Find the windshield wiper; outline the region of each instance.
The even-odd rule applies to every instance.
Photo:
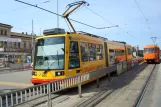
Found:
[[[46,57],[46,54],[42,46],[40,46],[43,51]],[[49,63],[47,59],[47,61],[49,67]],[[44,59],[43,62],[44,64]]]
[[[51,66],[55,61],[55,60],[58,60],[56,58],[52,56],[52,57],[54,60],[54,62],[51,63],[49,67],[49,65],[48,58],[42,46],[40,46],[44,53],[47,59],[46,58],[48,66],[46,70],[45,69],[44,74],[47,73],[47,72]]]

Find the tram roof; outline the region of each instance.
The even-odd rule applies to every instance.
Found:
[[[159,48],[157,45],[153,44],[149,45],[144,46],[144,48]]]

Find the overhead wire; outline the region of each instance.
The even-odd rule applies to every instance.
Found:
[[[98,16],[109,23],[113,25],[117,25],[112,22],[108,20],[99,14],[95,12],[87,7],[86,8],[96,15]],[[126,31],[122,28],[119,26],[118,27],[118,28],[125,32],[126,33],[128,33],[126,34],[135,38],[138,38],[134,36],[133,35]]]
[[[14,0],[16,1],[30,6],[38,8],[47,12],[51,13],[60,17],[64,17],[63,16],[57,13],[51,11],[43,8],[36,5],[35,5],[28,3],[18,0]],[[104,27],[100,28],[87,24],[73,19],[69,18],[68,19],[72,21],[86,26],[97,29],[104,29],[109,27]]]
[[[149,23],[147,18],[143,12],[137,1],[135,0],[135,2],[137,6],[142,14],[147,24],[148,28],[151,34],[151,31]],[[151,37],[150,34],[149,36]],[[153,39],[152,41],[154,42]],[[150,39],[151,39],[151,38],[150,37]],[[157,39],[157,38],[156,37],[156,39]]]
[[[7,14],[7,13],[15,11],[25,9],[29,7],[27,6],[23,7],[19,7],[6,12],[3,14]],[[50,1],[54,1],[52,0],[46,0],[46,1],[35,4],[37,5],[41,5],[42,4],[49,3]]]
[[[143,16],[144,17],[146,22],[148,26],[149,31],[150,30],[150,26],[148,20],[143,12],[141,8],[137,2],[136,0],[135,1],[135,2],[137,6],[141,12]]]
[[[96,15],[100,17],[110,23],[114,25],[115,25],[115,24],[111,22],[102,16],[92,10],[87,7],[86,8]]]

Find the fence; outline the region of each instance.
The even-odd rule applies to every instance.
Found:
[[[5,71],[8,70],[6,71],[19,70],[23,70],[32,69],[32,66],[29,64],[14,64],[10,63],[9,66],[10,67],[0,66],[0,71]]]
[[[79,97],[81,97],[82,96],[81,91],[81,84],[88,81],[92,79],[97,79],[97,87],[99,87],[99,77],[104,75],[107,74],[108,74],[110,81],[110,73],[114,71],[117,71],[118,74],[125,72],[125,68],[127,71],[127,66],[133,67],[131,66],[133,64],[128,65],[128,62],[122,62],[118,64],[117,65],[106,68],[99,69],[95,71],[88,72],[80,75],[78,75],[71,77],[60,80],[54,81],[47,83],[42,84],[30,87],[18,90],[7,93],[1,94],[0,97],[0,107],[7,107],[14,106],[28,102],[45,96],[48,96],[47,103],[48,101],[48,107],[51,107],[52,105],[51,98],[51,94],[55,93],[57,92],[71,87],[78,86]],[[131,61],[130,61],[131,63],[133,62]]]

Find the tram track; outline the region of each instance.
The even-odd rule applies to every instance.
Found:
[[[116,85],[117,87],[114,87],[114,90],[105,88],[104,89],[100,89],[98,93],[93,96],[90,97],[93,97],[88,100],[83,100],[82,98],[81,104],[77,105],[77,107],[91,107],[97,104],[102,100],[108,96],[112,93],[119,87],[124,87],[122,86],[129,82],[127,81],[133,78],[133,76],[128,76],[129,74],[132,75],[136,75],[138,71],[140,71],[145,68],[146,64],[142,64],[144,65],[139,65],[139,67],[134,68],[135,72],[131,71],[130,72],[126,72],[122,75],[126,75],[123,77],[122,76],[121,74],[120,76],[114,79],[115,80],[118,82],[120,77],[123,79],[124,78],[126,78],[119,86],[118,84]],[[72,94],[73,90],[74,91],[76,90],[74,89],[65,91],[62,92],[61,90],[61,93],[51,94],[52,105],[56,105],[57,104],[65,101],[66,100],[70,99],[70,93]],[[46,107],[47,99],[48,96],[47,95],[41,98],[36,99],[30,102],[30,101],[25,104],[21,104],[15,107],[41,107],[39,106],[44,107]],[[76,93],[75,91],[74,94]]]
[[[116,88],[112,90],[106,89],[104,89],[99,92],[94,96],[82,102],[75,106],[78,107],[93,107],[99,103],[104,99],[109,96],[114,92],[120,87],[122,87],[131,81],[139,71],[141,72],[146,66],[148,64],[145,64],[142,66],[133,73],[132,76],[131,76],[127,78],[121,83],[115,87]]]
[[[147,80],[146,81],[146,82],[139,96],[136,101],[135,105],[132,107],[139,107],[140,104],[142,100],[148,86],[150,80],[155,69],[156,65],[156,63],[153,67],[153,68]]]

